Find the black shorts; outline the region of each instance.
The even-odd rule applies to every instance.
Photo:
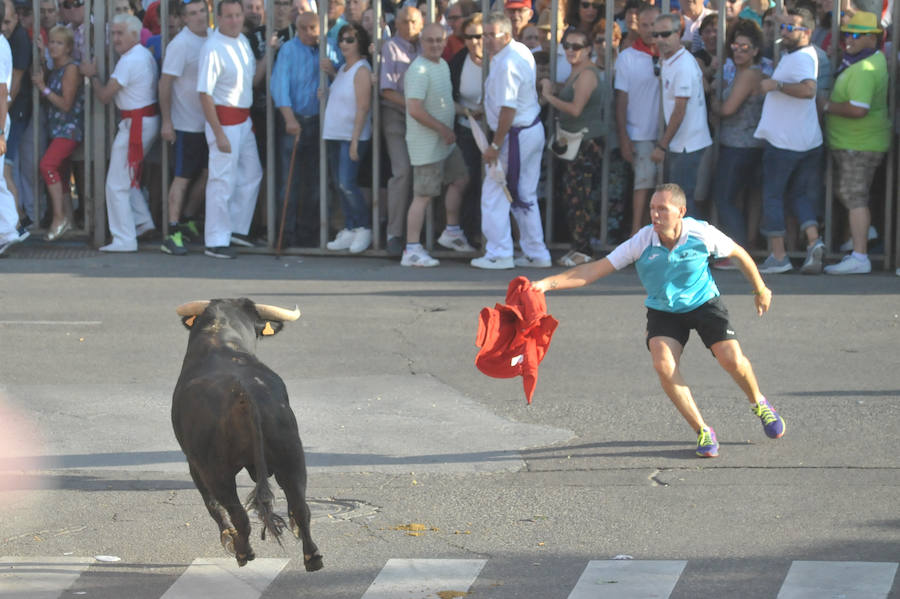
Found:
[[[176,130],[176,138],[172,154],[173,158],[173,176],[192,179],[199,175],[208,165],[209,147],[204,133],[186,132]]]
[[[736,339],[736,334],[729,322],[728,312],[721,298],[717,296],[694,310],[684,313],[670,313],[647,308],[647,337],[646,342],[649,350],[649,340],[653,337],[664,336],[674,338],[684,347],[689,339],[691,329],[695,329],[706,347],[710,348],[715,343],[726,340]]]

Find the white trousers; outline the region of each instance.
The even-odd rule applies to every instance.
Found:
[[[486,240],[485,256],[492,259],[513,257],[513,242],[509,215],[511,211],[517,222],[520,234],[520,245],[523,251],[528,257],[538,260],[550,260],[550,254],[545,244],[539,207],[537,201],[537,188],[540,175],[541,158],[544,142],[543,124],[539,123],[534,126],[519,132],[520,170],[518,192],[520,201],[529,204],[528,209],[513,208],[507,199],[501,185],[488,176],[484,178],[481,197],[482,231]],[[508,173],[508,160],[509,140],[508,135],[501,148],[499,159],[504,169]]]
[[[137,248],[137,228],[153,227],[153,222],[146,201],[140,189],[131,187],[131,172],[128,166],[127,158],[132,118],[125,118],[119,123],[118,130],[113,142],[105,187],[108,221],[114,244]],[[143,117],[142,128],[142,145],[145,158],[159,131],[160,125],[160,116]]]
[[[245,235],[249,232],[257,200],[258,192],[263,175],[250,118],[242,123],[223,127],[231,147],[231,153],[222,153],[217,147],[214,134],[208,123],[204,129],[209,148],[208,170],[209,174],[206,191],[205,246],[210,247],[229,246],[232,232]]]
[[[18,214],[14,197],[7,187],[6,181],[4,176],[2,176],[5,162],[5,155],[0,155],[0,243],[5,243],[18,237],[17,227],[18,223]],[[10,124],[10,120],[8,116],[3,130],[8,131]]]

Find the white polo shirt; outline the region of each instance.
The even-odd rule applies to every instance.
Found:
[[[626,129],[629,139],[633,141],[654,141],[658,139],[658,122],[660,95],[658,79],[654,74],[653,65],[653,57],[646,53],[630,47],[623,51],[615,62],[615,88],[628,94],[626,117]]]
[[[516,127],[526,127],[532,124],[540,111],[536,88],[536,65],[531,51],[522,43],[513,40],[491,59],[489,75],[485,81],[484,102],[486,120],[491,129],[497,130],[500,110],[503,106],[514,108],[516,112],[512,125]]]
[[[207,37],[200,37],[184,27],[167,46],[165,58],[162,68],[162,73],[173,77],[171,105],[171,118],[174,129],[179,131],[200,133],[204,131],[205,119],[197,90],[198,68],[202,50],[212,30],[207,31]]]
[[[198,69],[198,78],[196,91],[209,94],[217,105],[241,108],[250,108],[253,100],[252,85],[256,62],[248,41],[242,33],[235,37],[226,36],[215,30],[209,37],[203,47]]]
[[[148,49],[138,43],[120,57],[110,78],[115,79],[122,87],[115,95],[115,105],[120,110],[132,110],[155,104],[157,100],[157,79],[154,75],[157,67],[154,57]]]
[[[9,101],[9,90],[11,89],[12,71],[12,60],[11,49],[5,36],[0,35],[0,83],[5,83],[7,87],[7,101]],[[0,126],[4,126],[1,122]]]
[[[668,123],[675,107],[675,98],[687,98],[686,112],[681,124],[669,144],[669,150],[675,152],[695,152],[712,144],[707,118],[707,114],[702,79],[702,73],[695,58],[682,47],[672,56],[662,61],[663,110],[666,123]]]
[[[823,144],[823,139],[814,98],[797,98],[776,90],[766,94],[761,117],[753,137],[765,140],[779,149],[801,152],[809,151]],[[816,81],[818,69],[818,56],[814,47],[810,45],[782,56],[772,75],[773,80],[788,83],[796,83],[810,79]]]

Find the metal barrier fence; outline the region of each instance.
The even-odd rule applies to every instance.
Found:
[[[109,152],[116,125],[114,104],[104,105],[95,99],[90,78],[85,78],[83,92],[85,96],[85,135],[81,150],[85,163],[83,183],[80,200],[84,207],[83,233],[98,247],[104,244],[106,231],[105,182]],[[897,57],[900,32],[894,25],[891,30],[891,51],[886,53],[890,77],[889,108],[892,124],[892,141],[885,163],[883,210],[883,253],[869,255],[872,260],[881,262],[884,269],[900,266],[900,213],[897,209],[895,173],[897,166]],[[373,248],[369,253],[383,254],[379,192],[381,185],[381,115],[378,84],[381,70],[381,49],[383,42],[381,0],[374,0],[375,32],[374,78],[372,110],[372,198]],[[106,80],[114,68],[115,56],[105,34],[112,16],[112,3],[105,0],[84,0],[82,59],[96,57],[100,80]],[[266,182],[263,200],[265,204],[266,238],[270,249],[276,245],[277,182],[276,178],[275,109],[267,91],[266,120]],[[324,252],[329,233],[329,200],[325,140],[320,136],[319,144],[320,234],[318,248],[285,251],[309,253]],[[838,257],[832,251],[835,226],[831,158],[826,145],[827,167],[824,204],[824,241],[831,257]],[[554,246],[554,203],[561,200],[554,197],[553,167],[547,166],[544,228],[547,245]],[[607,227],[610,144],[605,144],[602,177],[600,243],[608,248]],[[168,234],[169,146],[162,142],[161,231]],[[41,132],[38,118],[33,127],[34,166],[33,171],[35,214],[40,216],[42,208],[41,179],[38,172]],[[721,78],[725,52],[725,18],[719,18],[716,54],[720,70],[716,94],[721,97]],[[556,18],[550,18],[550,70],[552,82],[556,80],[558,26]],[[320,30],[320,56],[326,56],[328,0],[318,2]],[[163,59],[168,41],[168,3],[163,0],[159,6]],[[832,41],[829,55],[833,68],[838,62],[840,19],[832,19]],[[605,4],[606,40],[613,39],[614,3],[610,0]],[[275,52],[267,42],[265,86],[269,91]],[[267,36],[271,37],[274,26],[274,0],[265,0]],[[430,248],[434,241],[433,211],[430,203],[426,223],[426,246]],[[40,36],[40,0],[33,0],[34,40]],[[435,0],[428,0],[425,21],[432,22],[436,13]],[[900,18],[900,2],[894,2],[891,23],[896,24]],[[40,93],[33,93],[33,119],[39,114]],[[612,44],[606,43],[604,65],[612,65]],[[32,68],[41,68],[39,50],[34,46]],[[491,0],[481,0],[481,11],[486,14],[491,10]],[[725,0],[711,0],[717,2],[718,15],[725,15]],[[841,15],[840,0],[833,0],[832,14]],[[612,94],[608,94],[607,115],[614,115]],[[714,150],[718,148],[718,127],[716,121],[713,128]],[[551,0],[550,11],[555,15],[559,9],[559,0]],[[320,99],[320,119],[324,117],[326,99]],[[320,87],[327,86],[327,74],[320,74]],[[669,0],[662,0],[662,11],[669,12]],[[783,12],[783,0],[777,0],[777,13]],[[482,69],[485,77],[489,63],[485,59]],[[611,126],[609,135],[615,135],[615,128]],[[803,252],[795,252],[792,257],[802,256]],[[611,74],[606,81],[611,85]]]

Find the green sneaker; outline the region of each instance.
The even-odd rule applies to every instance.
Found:
[[[201,236],[198,225],[196,220],[191,219],[180,222],[178,226],[179,231],[183,234],[183,241],[189,243],[201,241]]]
[[[710,427],[704,427],[700,430],[698,438],[696,454],[700,457],[710,458],[718,456],[718,451],[719,445],[714,430]]]
[[[164,239],[160,248],[162,252],[172,255],[181,256],[185,255],[189,252],[184,245],[181,230],[176,230],[175,232],[169,235]]]

